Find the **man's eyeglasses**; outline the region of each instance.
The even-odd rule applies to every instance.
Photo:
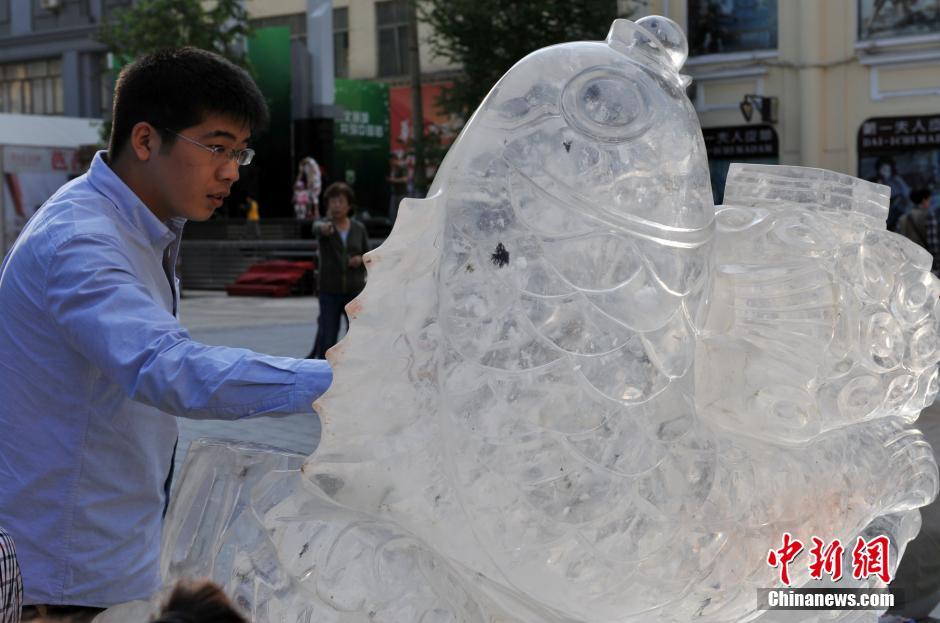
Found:
[[[249,148],[241,149],[228,149],[222,146],[216,145],[212,146],[206,145],[193,139],[168,129],[167,130],[176,136],[185,140],[210,152],[216,157],[226,157],[234,161],[240,166],[244,166],[250,164],[255,154],[254,150]]]

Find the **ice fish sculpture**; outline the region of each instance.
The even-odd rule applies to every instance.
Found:
[[[495,85],[449,152],[426,200],[405,200],[388,241],[366,257],[370,283],[348,309],[352,320],[349,335],[327,355],[336,370],[334,384],[317,405],[324,431],[320,447],[298,471],[275,474],[255,486],[245,509],[225,518],[244,539],[190,527],[205,505],[196,496],[176,502],[179,528],[167,569],[172,577],[202,565],[262,621],[520,621],[531,622],[747,621],[774,616],[757,609],[756,588],[782,587],[780,569],[768,565],[768,551],[780,547],[783,534],[853,544],[857,537],[889,536],[892,568],[919,527],[918,508],[935,498],[939,481],[932,451],[911,424],[937,393],[939,286],[926,252],[884,229],[888,188],[832,172],[788,166],[733,165],[726,190],[727,206],[714,207],[700,126],[679,71],[687,55],[686,39],[676,24],[662,17],[615,21],[606,41],[554,45],[522,59]],[[788,570],[793,587],[811,582],[805,556]],[[880,587],[878,576],[854,580],[848,572],[838,587]],[[876,620],[873,612],[845,612],[839,620]],[[178,542],[199,542],[205,535],[197,561]]]

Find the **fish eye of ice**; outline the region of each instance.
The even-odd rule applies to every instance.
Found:
[[[606,142],[620,141],[635,137],[646,130],[650,123],[649,99],[645,97],[641,83],[624,72],[611,68],[593,68],[574,78],[565,88],[562,97],[565,118],[572,128],[578,129],[589,138]]]
[[[771,620],[756,608],[755,588],[782,586],[766,558],[785,533],[847,543],[886,534],[893,545],[892,567],[920,526],[917,508],[934,499],[939,481],[932,451],[912,425],[937,393],[939,285],[924,251],[883,228],[888,189],[844,174],[801,167],[736,164],[729,171],[725,206],[713,206],[703,136],[678,72],[688,52],[685,37],[672,21],[654,16],[615,22],[606,41],[556,45],[525,57],[500,80],[450,149],[426,200],[406,199],[388,241],[367,256],[369,285],[350,307],[351,332],[327,355],[334,367],[334,385],[316,405],[324,426],[320,448],[298,468],[270,453],[213,445],[191,455],[165,531],[165,578],[205,574],[218,580],[258,621],[372,621],[663,622]],[[794,587],[810,582],[806,564],[789,568]],[[843,580],[839,587],[881,587],[875,577]],[[874,621],[877,613],[855,612],[838,620]],[[807,613],[804,622],[830,615]]]

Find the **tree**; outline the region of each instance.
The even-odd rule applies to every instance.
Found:
[[[247,59],[243,42],[250,33],[246,12],[240,0],[217,0],[206,9],[202,0],[141,0],[132,7],[117,12],[115,19],[100,26],[96,38],[106,45],[121,66],[137,57],[163,48],[191,46],[215,52],[242,66],[247,67]]]
[[[448,110],[466,118],[475,110],[498,79],[516,62],[529,53],[546,46],[570,41],[601,40],[605,37],[613,20],[618,17],[628,17],[632,12],[631,7],[643,1],[628,2],[613,0],[418,0],[422,19],[432,27],[431,48],[436,55],[461,66],[464,74],[455,80],[453,88],[445,92],[441,104]]]
[[[97,40],[106,45],[118,67],[122,67],[142,55],[165,48],[191,46],[215,52],[250,70],[243,42],[251,32],[247,19],[247,14],[240,0],[217,0],[212,8],[206,9],[200,0],[140,0],[133,7],[117,11],[114,19],[101,24],[95,36]],[[112,126],[110,118],[106,118],[101,128],[101,141],[107,146]]]

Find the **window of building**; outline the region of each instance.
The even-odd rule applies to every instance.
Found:
[[[408,50],[409,33],[407,0],[393,0],[375,3],[376,10],[378,65],[378,73],[380,77],[405,75],[409,73]]]
[[[55,9],[44,7],[42,0],[32,0],[32,31],[41,31],[82,26],[86,26],[92,23],[92,18],[90,8],[90,0],[61,0]]]
[[[0,0],[0,35],[10,35],[10,18],[11,0]]]
[[[334,53],[334,61],[335,77],[342,78],[348,78],[349,72],[349,38],[348,7],[333,8],[333,31]]]
[[[778,45],[778,0],[688,0],[688,29],[690,56],[771,50],[775,50]]]
[[[290,39],[306,41],[307,27],[307,21],[305,13],[295,13],[297,14],[282,15],[264,18],[250,20],[250,26],[255,29],[271,27],[287,27],[290,32]]]
[[[858,41],[888,38],[935,34],[940,34],[940,0],[858,0]]]
[[[0,65],[0,112],[28,114],[64,114],[64,100],[61,59],[50,59]]]

